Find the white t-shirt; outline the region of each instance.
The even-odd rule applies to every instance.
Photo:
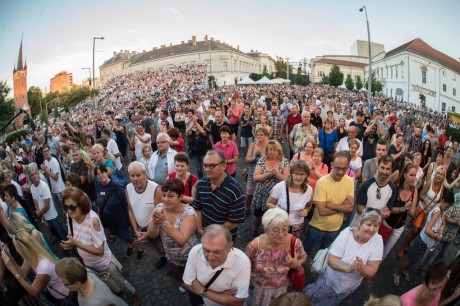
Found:
[[[419,168],[416,174],[416,179],[414,183],[414,187],[416,187],[419,179],[421,177],[423,177],[424,173],[423,168],[419,167]]]
[[[49,179],[51,186],[51,191],[54,193],[60,193],[64,191],[66,187],[66,186],[62,178],[61,171],[59,164],[59,162],[53,157],[52,156],[50,161],[49,161],[45,159],[44,164],[49,168],[51,173],[56,174],[57,172],[58,180],[56,181],[50,177]]]
[[[351,160],[349,165],[350,169],[354,171],[356,173],[359,168],[362,168],[362,161],[361,157],[358,156],[355,160]]]
[[[57,211],[54,204],[50,189],[46,183],[40,180],[39,186],[35,186],[33,183],[31,186],[31,191],[34,201],[36,201],[40,210],[45,206],[45,200],[49,198],[49,207],[48,211],[43,214],[43,218],[48,221],[48,220],[52,220],[56,218],[58,215]]]
[[[339,235],[332,244],[329,253],[336,256],[340,257],[342,262],[346,264],[352,264],[356,259],[356,257],[360,257],[365,265],[369,261],[375,261],[382,260],[383,248],[383,241],[381,235],[377,233],[365,244],[360,244],[354,240],[353,234],[349,227],[346,227]],[[325,273],[326,283],[334,289],[338,293],[351,293],[360,285],[363,278],[361,274],[357,271],[349,273],[337,271],[328,266]]]
[[[115,140],[111,139],[110,138],[107,144],[107,148],[108,152],[113,154],[114,155],[120,153],[118,146]],[[119,155],[118,157],[116,157],[117,164],[116,166],[119,171],[122,167],[121,159]]]
[[[297,193],[289,192],[290,203],[289,220],[290,224],[293,225],[300,224],[304,222],[304,217],[299,216],[300,211],[304,209],[306,204],[311,201],[313,192],[312,187],[308,185],[308,190],[304,193],[299,192]],[[278,200],[277,204],[280,205],[283,210],[287,211],[286,185],[284,180],[275,185],[271,191],[270,196]]]
[[[51,295],[57,299],[62,299],[68,295],[69,291],[67,288],[58,277],[55,271],[55,264],[48,260],[44,258],[39,258],[37,266],[35,270],[36,274],[49,275],[50,279],[47,286]]]

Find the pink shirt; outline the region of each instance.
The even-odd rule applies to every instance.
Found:
[[[416,287],[402,295],[400,298],[403,306],[416,306],[416,301],[415,303],[417,292],[422,288],[423,284]],[[439,302],[441,296],[441,292],[439,292],[429,305],[432,306],[437,306]]]
[[[239,154],[236,144],[234,141],[229,140],[227,144],[227,145],[224,146],[221,141],[217,142],[214,146],[214,150],[223,152],[226,160],[229,160],[234,158],[238,156]],[[233,164],[228,164],[226,170],[227,174],[231,175],[235,173],[236,169],[236,163],[231,163]]]

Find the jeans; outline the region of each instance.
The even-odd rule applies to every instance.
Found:
[[[194,161],[197,172],[198,177],[201,179],[203,176],[203,165],[204,155],[198,155],[194,154],[192,157],[193,162]]]
[[[62,223],[63,222],[60,222],[58,217],[55,218],[51,220],[47,220],[47,221],[51,226],[50,230],[54,230],[54,234],[62,241],[66,241],[67,239],[67,232]]]
[[[330,232],[322,231],[310,225],[305,243],[304,244],[304,249],[307,254],[310,255],[313,249],[320,245],[319,249],[323,249],[329,247],[340,233],[340,231],[336,231]]]

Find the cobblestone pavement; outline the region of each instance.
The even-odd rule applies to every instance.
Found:
[[[155,269],[155,264],[158,260],[159,256],[150,242],[144,243],[141,246],[146,250],[146,254],[141,262],[137,262],[135,254],[129,258],[125,258],[127,245],[118,238],[114,243],[109,243],[111,250],[123,265],[122,273],[126,278],[142,294],[142,305],[163,305],[186,306],[190,305],[187,298],[187,294],[181,294],[178,288],[180,283],[168,276],[166,266],[159,270]],[[423,281],[422,277],[416,274],[415,269],[412,270],[410,282],[406,282],[402,277],[400,288],[393,285],[393,270],[397,266],[398,262],[395,257],[395,251],[403,241],[404,236],[402,236],[390,255],[381,265],[376,277],[371,280],[363,280],[362,284],[354,293],[341,303],[341,305],[363,305],[364,301],[368,299],[371,293],[379,297],[388,294],[400,295],[418,285]],[[236,247],[243,250],[249,242],[252,230],[252,217],[248,217],[243,224],[239,225],[239,232],[236,243]],[[241,156],[237,166],[238,174],[237,179],[245,189],[245,182],[243,182],[240,175],[245,166],[244,160]],[[307,275],[307,284],[312,283],[316,278],[310,274],[307,264],[305,264]],[[446,257],[453,258],[454,254],[454,249],[458,250],[459,244],[452,244],[451,250]],[[55,243],[52,248],[56,250],[59,246]],[[285,143],[284,148],[287,154],[287,147]],[[58,249],[57,254],[62,254]],[[127,303],[132,304],[130,300]]]

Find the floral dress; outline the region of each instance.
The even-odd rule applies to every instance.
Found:
[[[266,203],[272,189],[279,181],[274,175],[263,182],[257,182],[254,193],[253,201],[255,208],[264,210],[265,212],[267,208]],[[261,157],[257,163],[256,167],[261,167],[261,174],[265,174],[269,172],[266,166],[266,159]],[[289,166],[289,161],[284,157],[277,170],[279,173],[284,174],[284,168]]]
[[[248,167],[248,175],[246,188],[248,196],[249,195],[253,195],[254,193],[254,186],[255,184],[253,179],[254,171],[259,160],[264,157],[265,153],[264,154],[265,151],[263,149],[261,157],[255,158],[255,160],[250,163]],[[254,143],[254,147],[251,158],[252,157],[256,157],[256,152],[255,148],[257,144],[258,143]]]
[[[251,283],[252,291],[249,298],[247,300],[247,304],[255,306],[262,305],[269,305],[271,300],[286,292],[289,284],[288,274],[289,270],[288,266],[284,265],[283,260],[291,251],[288,249],[281,250],[277,249],[255,249],[249,243],[245,250],[245,252],[251,263]],[[307,256],[300,240],[298,240],[295,247],[295,254],[299,260],[305,260]],[[257,245],[259,242],[259,237],[257,237]]]

